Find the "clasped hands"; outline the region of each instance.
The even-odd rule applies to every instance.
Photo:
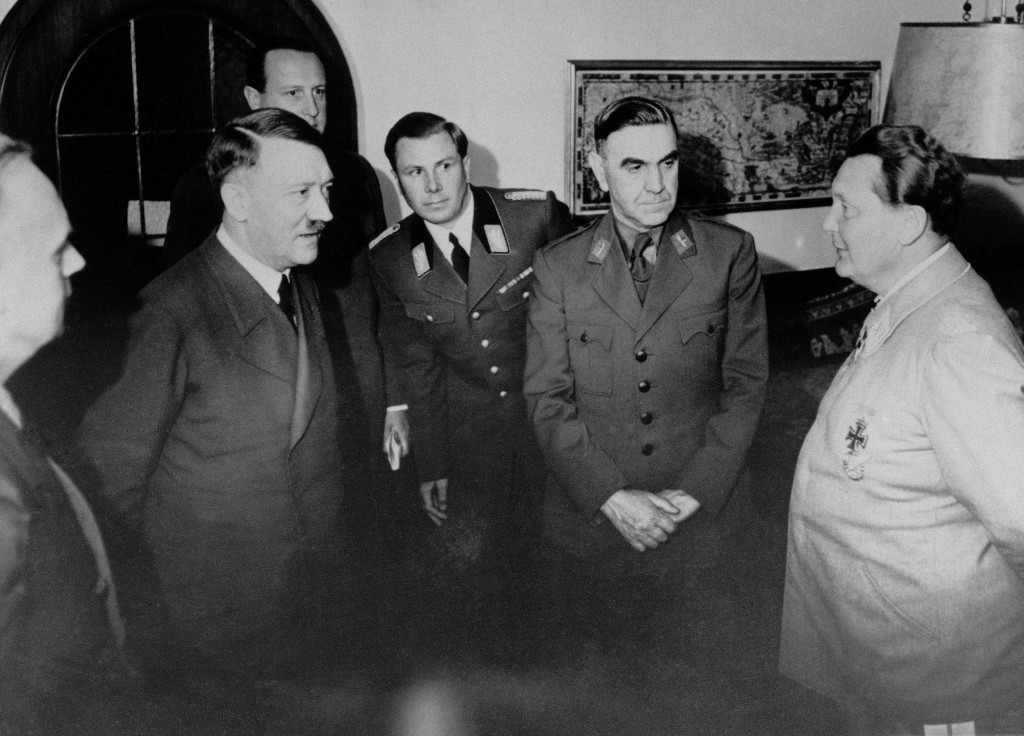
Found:
[[[621,489],[608,498],[602,506],[601,510],[631,546],[639,552],[656,547],[667,540],[679,524],[693,514],[701,505],[696,499],[679,489],[667,489],[657,494],[635,489]]]

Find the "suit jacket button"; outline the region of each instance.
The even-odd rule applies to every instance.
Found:
[[[481,315],[482,314],[478,311],[473,311],[470,315],[472,319],[476,320],[480,319]]]
[[[650,388],[650,383],[646,380],[644,380],[638,383],[638,390],[643,393],[649,392]]]
[[[641,453],[646,456],[649,456],[653,454],[654,448],[652,444],[648,443],[649,444],[644,444],[641,448]]]
[[[649,425],[653,420],[653,416],[650,412],[645,412],[640,415],[640,419],[641,423],[645,425]]]
[[[645,349],[642,348],[635,353],[635,359],[639,362],[644,362],[648,358],[648,354],[647,354]]]

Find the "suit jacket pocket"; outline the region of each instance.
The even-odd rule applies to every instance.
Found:
[[[612,396],[613,372],[614,368],[611,351],[612,346],[613,328],[608,325],[569,323],[569,349],[571,366],[575,379],[575,387],[579,392],[605,396]]]
[[[426,324],[444,324],[453,322],[455,317],[454,305],[444,304],[430,304],[404,303],[406,315],[410,318]]]

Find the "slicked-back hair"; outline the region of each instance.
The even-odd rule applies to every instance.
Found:
[[[678,128],[673,114],[665,105],[653,99],[637,96],[632,96],[614,100],[603,108],[594,120],[594,138],[597,152],[603,154],[606,141],[611,134],[625,127],[666,124],[672,128],[676,141],[679,137]]]
[[[235,119],[218,129],[207,151],[206,164],[208,174],[215,189],[219,189],[225,178],[235,169],[255,167],[258,162],[261,139],[278,139],[291,140],[307,144],[323,150],[323,142],[320,134],[301,118],[287,111],[275,108],[264,108]]]
[[[468,138],[458,125],[432,113],[426,112],[411,112],[400,118],[388,132],[385,142],[384,151],[393,169],[397,171],[395,154],[398,141],[403,138],[422,139],[442,132],[448,134],[454,143],[461,159],[466,157],[468,150]]]
[[[881,176],[875,185],[876,194],[889,205],[908,204],[922,207],[929,216],[932,230],[940,236],[950,237],[962,205],[966,177],[958,161],[935,139],[921,128],[913,125],[902,126],[876,125],[864,132],[849,148],[848,158],[861,155],[872,155],[881,159]]]
[[[261,94],[265,92],[266,84],[266,57],[271,51],[284,50],[313,54],[319,59],[319,55],[312,45],[307,41],[299,38],[285,37],[274,37],[256,46],[247,57],[245,70],[246,74],[246,84],[260,92]]]
[[[32,154],[32,149],[28,144],[22,141],[12,138],[0,133],[0,220],[6,215],[4,204],[3,175],[5,169],[12,161],[18,158],[31,158]]]

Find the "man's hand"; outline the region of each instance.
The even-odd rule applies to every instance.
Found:
[[[448,478],[420,483],[420,491],[423,502],[423,506],[431,520],[439,527],[447,517],[446,511],[447,505],[447,494]]]
[[[622,489],[613,494],[600,508],[632,547],[640,552],[657,547],[660,543],[665,542],[676,526],[675,518],[682,513],[673,503],[658,495],[636,489]]]
[[[693,515],[700,507],[700,503],[694,498],[680,489],[667,489],[660,492],[658,496],[670,502],[679,510],[679,514],[673,516],[673,520],[678,524]]]
[[[408,455],[410,447],[410,432],[407,410],[386,410],[383,438],[383,451],[388,457],[389,462],[393,470],[398,470],[400,459]]]

